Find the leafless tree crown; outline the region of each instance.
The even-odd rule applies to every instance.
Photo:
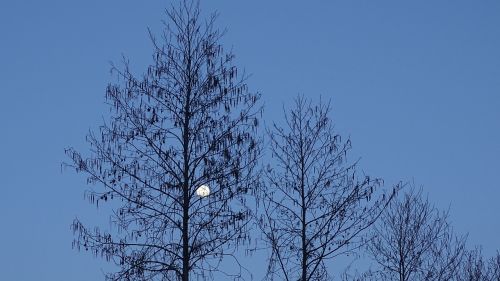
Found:
[[[488,259],[484,259],[481,247],[476,247],[475,249],[467,251],[463,260],[453,279],[455,281],[500,281],[500,252],[497,251],[496,255]]]
[[[349,164],[346,158],[351,146],[350,140],[343,140],[334,130],[332,122],[329,118],[330,104],[320,103],[315,106],[303,97],[298,97],[292,109],[285,114],[286,125],[282,127],[275,124],[269,131],[270,145],[272,159],[265,171],[265,183],[261,191],[259,204],[261,208],[260,224],[266,243],[272,249],[267,274],[268,280],[325,280],[329,278],[326,261],[356,249],[362,242],[360,233],[367,228],[375,221],[394,193],[384,194],[379,192],[381,180],[359,175],[356,171],[357,163]]]
[[[464,251],[465,237],[456,237],[453,233],[452,229],[447,220],[448,212],[440,212],[423,197],[421,189],[412,187],[402,197],[391,202],[378,223],[374,226],[372,239],[368,245],[368,252],[380,268],[375,274],[379,277],[375,280],[390,280],[407,281],[430,280],[438,281],[451,280],[460,264]]]
[[[154,48],[153,62],[142,77],[137,78],[130,72],[126,61],[123,69],[113,68],[119,79],[118,84],[109,84],[105,98],[111,109],[111,118],[101,126],[97,132],[90,132],[87,139],[91,147],[91,154],[87,157],[70,147],[67,152],[76,171],[87,175],[92,188],[87,194],[91,203],[100,204],[112,202],[113,213],[111,218],[118,230],[105,232],[97,228],[86,227],[81,221],[75,220],[72,226],[76,236],[74,246],[104,257],[119,266],[119,272],[107,274],[108,280],[188,280],[193,278],[210,279],[224,257],[234,256],[235,248],[249,239],[247,229],[249,217],[244,197],[252,191],[254,178],[254,167],[260,151],[260,143],[256,133],[262,108],[259,104],[259,94],[249,92],[245,75],[234,66],[234,54],[225,52],[219,43],[222,33],[214,27],[215,14],[205,21],[200,18],[199,4],[195,1],[187,0],[167,11],[168,18],[162,38],[158,39],[150,33]],[[196,196],[196,189],[202,185],[209,185],[210,195],[206,197]],[[237,278],[240,271],[224,272]]]

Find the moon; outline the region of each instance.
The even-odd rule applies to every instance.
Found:
[[[201,186],[197,188],[196,192],[196,196],[197,195],[201,197],[205,197],[209,195],[210,194],[210,190],[208,186],[206,185],[201,185]]]

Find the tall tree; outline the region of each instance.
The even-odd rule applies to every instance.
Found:
[[[351,146],[350,140],[343,141],[339,135],[335,133],[332,122],[329,118],[330,104],[320,103],[315,106],[303,97],[297,97],[294,106],[285,116],[286,124],[283,128],[275,123],[269,131],[271,155],[272,159],[265,171],[265,181],[259,194],[261,214],[259,219],[264,238],[271,250],[271,254],[267,274],[268,280],[327,280],[329,276],[325,262],[337,256],[348,253],[361,245],[361,232],[373,224],[384,208],[394,195],[395,190],[389,194],[380,193],[381,180],[358,175],[356,171],[357,163],[349,164],[346,158]]]
[[[249,239],[247,232],[249,217],[245,204],[245,195],[253,190],[254,169],[260,150],[260,142],[255,136],[262,108],[259,104],[259,94],[249,92],[245,78],[234,65],[234,55],[224,51],[220,43],[222,34],[214,25],[216,14],[205,20],[201,19],[198,1],[185,0],[167,11],[168,19],[160,41],[150,34],[154,47],[153,62],[142,77],[134,77],[125,61],[123,69],[113,68],[121,83],[108,85],[105,97],[111,108],[111,119],[102,125],[97,132],[90,132],[87,138],[91,148],[90,156],[85,156],[70,147],[66,152],[77,172],[86,174],[92,189],[87,194],[90,201],[95,204],[110,203],[114,211],[111,217],[117,229],[105,231],[85,226],[81,221],[75,220],[72,226],[76,236],[74,246],[104,257],[119,266],[120,271],[107,274],[108,280],[188,280],[195,278],[210,279],[213,271],[221,271],[219,265],[224,257],[234,256],[235,247]],[[239,275],[238,271],[224,273]]]
[[[381,268],[373,274],[379,276],[374,280],[384,280],[413,281],[426,280],[431,281],[451,280],[459,267],[464,251],[465,237],[456,237],[447,220],[448,213],[438,211],[427,199],[422,197],[421,190],[411,187],[409,191],[404,194],[402,198],[392,201],[377,224],[373,228],[373,236],[367,247],[369,254]]]

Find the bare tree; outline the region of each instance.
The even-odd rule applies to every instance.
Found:
[[[500,281],[500,251],[497,250],[496,255],[490,259],[489,265],[490,275],[491,281]]]
[[[491,280],[494,281],[500,281],[500,251],[497,251],[495,256],[490,259],[489,268],[490,268]]]
[[[367,247],[369,254],[380,267],[380,270],[374,273],[378,280],[391,280],[406,281],[431,280],[435,281],[446,280],[451,280],[460,264],[464,251],[465,237],[456,237],[453,233],[452,229],[447,220],[448,212],[439,212],[427,199],[422,197],[421,189],[412,188],[400,199],[392,201],[377,224],[373,227],[373,236]]]
[[[295,101],[295,106],[289,113],[285,113],[286,127],[281,127],[276,124],[269,131],[272,159],[265,171],[265,183],[261,189],[259,205],[261,212],[259,225],[262,229],[264,238],[271,250],[267,276],[268,280],[327,280],[329,276],[325,262],[337,256],[348,253],[360,246],[361,240],[360,233],[374,223],[395,192],[387,195],[380,193],[381,180],[366,176],[358,177],[356,171],[357,163],[349,164],[346,157],[351,147],[350,140],[342,141],[341,137],[334,132],[332,122],[329,118],[330,108],[329,103],[312,106],[311,102],[299,96]]]
[[[453,280],[458,281],[500,281],[500,252],[497,251],[496,255],[488,259],[484,259],[481,247],[477,247],[474,249],[466,252],[465,257],[462,262],[459,269],[456,273]]]
[[[214,27],[215,13],[205,21],[200,18],[199,2],[186,0],[167,11],[168,19],[160,41],[150,34],[154,47],[153,63],[142,77],[137,78],[130,72],[126,61],[123,69],[113,68],[119,79],[119,84],[109,84],[106,93],[106,100],[111,109],[110,121],[103,124],[97,132],[90,132],[87,138],[91,148],[91,156],[85,156],[70,147],[67,152],[76,171],[87,175],[91,189],[87,194],[90,201],[96,204],[109,203],[114,212],[110,217],[116,227],[106,232],[85,226],[81,221],[75,219],[72,228],[76,236],[74,244],[75,248],[88,250],[115,263],[121,270],[107,275],[107,280],[171,280],[210,279],[215,271],[221,271],[219,265],[224,257],[234,256],[235,248],[249,239],[247,232],[249,213],[244,206],[246,194],[252,191],[255,164],[260,151],[260,142],[255,136],[262,108],[259,104],[259,95],[248,91],[245,76],[239,73],[233,63],[235,55],[223,51],[220,41],[222,33]],[[241,271],[224,273],[238,276]]]
[[[455,281],[490,281],[488,270],[488,266],[487,261],[485,261],[483,257],[481,248],[478,247],[465,253],[463,262],[462,262],[460,267],[457,271],[455,275]]]

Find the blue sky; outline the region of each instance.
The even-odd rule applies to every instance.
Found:
[[[320,97],[332,99],[334,121],[339,132],[353,140],[352,160],[361,157],[360,167],[368,174],[385,178],[387,184],[409,180],[423,186],[438,207],[451,210],[451,220],[458,233],[469,233],[469,245],[482,245],[488,255],[500,248],[500,159],[500,2],[492,0],[476,1],[449,0],[397,1],[201,1],[204,12],[219,10],[218,26],[229,29],[224,41],[227,48],[233,47],[239,65],[251,73],[250,88],[261,92],[266,105],[265,123],[281,119],[281,106],[299,93],[316,100]],[[134,71],[141,73],[150,61],[152,50],[147,34],[147,26],[159,34],[164,9],[171,1],[91,0],[82,1],[54,0],[41,1],[0,1],[0,219],[0,280],[38,280],[99,280],[107,266],[104,261],[71,250],[70,222],[77,216],[90,224],[107,224],[106,209],[97,210],[83,201],[84,178],[68,170],[62,173],[60,165],[65,159],[64,148],[70,145],[85,151],[84,138],[89,129],[98,127],[107,112],[103,97],[106,84],[114,79],[109,75],[109,61],[120,62],[122,54],[129,58]]]

